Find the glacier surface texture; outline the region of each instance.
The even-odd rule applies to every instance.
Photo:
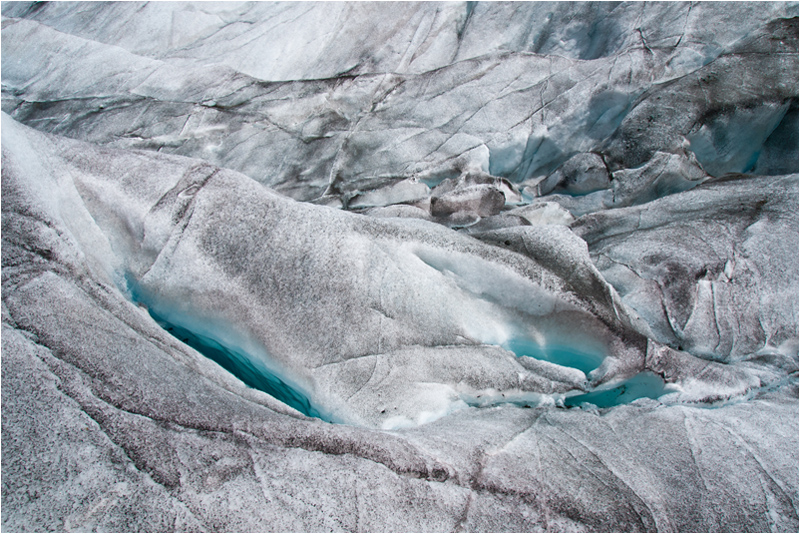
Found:
[[[2,2],[2,529],[10,531],[798,531],[798,2],[531,3]]]

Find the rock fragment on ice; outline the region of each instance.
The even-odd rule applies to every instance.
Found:
[[[495,187],[490,185],[479,184],[468,186],[444,193],[440,196],[432,196],[431,201],[431,215],[441,217],[455,215],[473,215],[479,217],[487,217],[499,213],[505,204],[505,197],[501,191]]]
[[[561,192],[572,195],[581,195],[608,188],[611,182],[611,177],[601,157],[594,153],[582,153],[574,156],[568,160],[546,178],[538,184],[538,196],[546,195],[552,192]]]
[[[568,225],[573,222],[574,218],[570,213],[559,204],[555,202],[537,200],[528,205],[522,206],[509,211],[509,215],[517,215],[523,217],[532,225],[543,224],[555,224]]]

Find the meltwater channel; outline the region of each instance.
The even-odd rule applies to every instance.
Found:
[[[207,335],[200,334],[187,327],[165,317],[153,309],[152,302],[148,295],[129,272],[125,277],[125,291],[133,303],[144,306],[148,313],[158,325],[171,335],[213,361],[243,382],[247,386],[264,392],[305,415],[329,422],[336,422],[323,415],[323,411],[312,405],[308,397],[296,388],[290,385],[258,359],[237,348],[231,347]]]
[[[333,423],[337,422],[325,415],[323,411],[313,405],[307,395],[290,385],[258,359],[249,355],[240,349],[227,346],[214,338],[194,331],[162,316],[152,309],[137,289],[137,285],[129,279],[133,302],[145,305],[150,315],[158,325],[171,335],[213,361],[236,377],[249,387],[263,391],[305,415]],[[603,388],[567,397],[563,400],[565,408],[582,407],[585,403],[602,409],[629,403],[643,397],[655,399],[667,393],[663,380],[653,373],[644,372],[610,388]],[[501,346],[514,353],[517,357],[526,356],[563,366],[578,369],[587,375],[601,364],[604,356],[593,352],[580,350],[565,343],[543,347],[523,335],[509,340]],[[511,401],[510,404],[526,404]]]
[[[225,346],[211,338],[196,333],[183,327],[171,323],[151,310],[150,315],[162,328],[181,341],[215,362],[242,381],[248,386],[265,392],[307,416],[325,420],[321,413],[311,403],[307,397],[287,384],[257,360],[248,356],[242,352]]]
[[[259,361],[238,350],[227,347],[215,340],[170,322],[149,309],[150,315],[164,330],[218,364],[248,386],[265,392],[307,416],[331,422],[335,422],[324,416],[321,411],[313,406],[307,396],[290,386]],[[643,372],[611,388],[596,390],[564,398],[564,406],[568,408],[589,404],[601,409],[629,403],[640,398],[656,399],[668,392],[662,379],[653,373]],[[587,374],[602,363],[602,357],[570,348],[562,345],[551,347],[544,351],[535,348],[533,344],[520,339],[510,340],[506,347],[518,356],[527,356],[545,360],[564,366],[576,368]]]

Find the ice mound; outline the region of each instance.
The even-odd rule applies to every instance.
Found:
[[[48,159],[61,162],[63,187],[75,191],[67,202],[52,202],[55,214],[78,210],[107,246],[84,252],[133,302],[146,306],[157,322],[168,325],[180,339],[253,382],[254,369],[261,369],[266,390],[279,398],[288,391],[288,404],[306,413],[353,424],[384,425],[391,418],[422,422],[431,421],[429,396],[409,392],[408,385],[421,382],[448,392],[469,384],[484,389],[529,391],[537,396],[568,392],[550,385],[502,350],[488,350],[487,345],[502,347],[519,356],[536,358],[589,373],[603,362],[610,371],[593,382],[594,386],[642,367],[647,341],[629,319],[613,289],[600,281],[586,254],[581,257],[589,275],[602,285],[606,309],[586,301],[572,286],[580,276],[564,281],[551,265],[541,264],[547,253],[529,257],[487,245],[433,224],[402,224],[391,219],[373,219],[295,202],[275,194],[244,176],[191,161],[172,160],[174,185],[170,186],[168,175],[148,176],[148,160],[71,141],[46,137],[8,121],[4,136],[12,170],[27,146],[51,147]],[[372,392],[386,404],[402,404],[405,411],[360,413],[365,405],[379,403],[359,396],[358,411],[349,397],[372,379],[355,370],[368,358],[380,358],[411,347],[425,348],[425,366],[391,358],[381,388]],[[459,395],[446,395],[434,412],[440,416],[465,405]],[[127,177],[121,181],[114,172],[118,156],[126,161]],[[585,354],[591,346],[590,367],[568,355]],[[53,178],[39,171],[40,187],[46,188]],[[147,182],[158,183],[159,199],[152,194]],[[560,262],[557,250],[549,250],[549,261]],[[563,272],[577,265],[572,261],[559,267]],[[431,356],[445,348],[449,358]],[[333,365],[354,370],[328,372]],[[63,222],[74,233],[84,229]],[[589,383],[573,385],[581,392]]]

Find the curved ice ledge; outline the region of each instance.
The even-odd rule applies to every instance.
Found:
[[[171,307],[154,303],[128,276],[128,294],[134,303],[144,306],[154,321],[169,334],[219,365],[249,387],[260,390],[309,417],[314,417],[329,423],[342,423],[323,408],[312,403],[311,396],[286,375],[267,365],[264,359],[221,339],[227,336],[214,333],[215,327],[209,324],[200,325],[197,319],[166,310]],[[603,409],[630,403],[641,398],[657,399],[670,392],[665,382],[655,373],[643,372],[610,387],[606,385],[583,392],[573,392],[562,396],[529,392],[459,392],[459,399],[471,408],[487,408],[505,404],[528,408],[544,405]],[[510,338],[500,346],[518,357],[527,357],[578,370],[587,375],[599,367],[606,356],[588,347],[577,348],[564,343],[543,346],[521,334]]]

